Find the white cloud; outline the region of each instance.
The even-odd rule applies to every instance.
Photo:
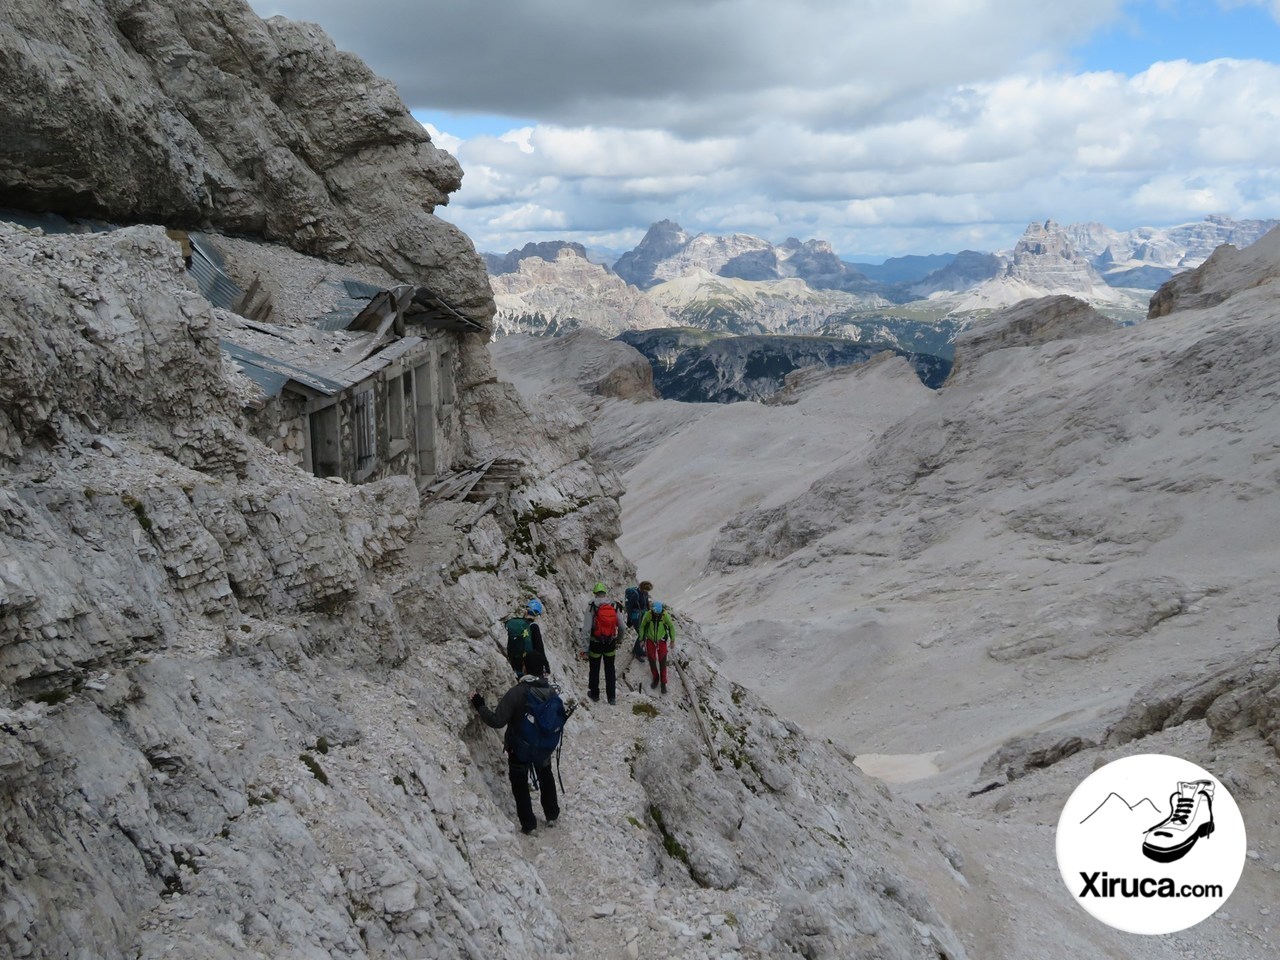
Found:
[[[421,124],[431,137],[434,144],[448,152],[456,154],[458,148],[463,141],[458,137],[443,132],[439,130],[432,124],[428,122]]]
[[[634,242],[651,221],[670,217],[689,230],[750,231],[777,241],[789,235],[830,239],[839,251],[927,252],[977,245],[1008,246],[1030,219],[1101,220],[1117,227],[1178,222],[1211,212],[1274,217],[1280,213],[1280,65],[1252,60],[1162,61],[1139,73],[1066,70],[1076,44],[1100,28],[1153,12],[1135,0],[1079,0],[1071,4],[1031,4],[1021,0],[725,0],[502,0],[424,6],[404,0],[372,0],[355,8],[336,0],[253,0],[257,6],[321,22],[342,48],[356,51],[393,80],[414,109],[530,118],[504,133],[466,138],[430,127],[434,141],[457,155],[464,169],[463,188],[441,212],[471,234],[480,250],[505,250],[531,239],[571,238],[586,243]],[[1219,0],[1224,5],[1263,5],[1280,19],[1280,0]]]

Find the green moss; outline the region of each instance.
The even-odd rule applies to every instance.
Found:
[[[736,929],[739,925],[739,921],[736,915],[733,911],[725,911],[725,924]]]
[[[328,786],[329,782],[326,774],[314,757],[307,753],[302,753],[299,758],[309,769],[315,778],[323,784]]]
[[[316,740],[315,749],[322,754],[327,754],[329,751],[329,743],[326,737],[322,736]]]
[[[150,533],[153,527],[153,523],[147,513],[144,504],[137,498],[127,494],[120,495],[121,503],[133,511],[140,525],[146,532]]]
[[[633,704],[632,710],[633,714],[652,718],[659,715],[659,710],[652,704],[646,701],[640,701]]]
[[[643,825],[637,818],[632,815],[627,815],[627,821],[631,824],[638,829],[644,829]]]
[[[393,777],[393,783],[401,788],[404,793],[408,796],[408,791],[407,786],[403,778],[398,774]]]
[[[692,879],[702,887],[707,887],[706,883],[696,872],[693,868],[687,851],[674,835],[667,829],[660,808],[651,804],[648,810],[649,815],[657,827],[662,838],[663,846],[668,855],[684,864]]]
[[[818,834],[820,834],[840,847],[844,850],[848,851],[849,847],[846,841],[842,838],[820,827],[816,827],[812,829]]]

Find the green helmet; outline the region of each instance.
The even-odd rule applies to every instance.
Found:
[[[601,582],[597,582],[593,589],[593,594],[603,594],[607,593],[607,588],[605,584]]]

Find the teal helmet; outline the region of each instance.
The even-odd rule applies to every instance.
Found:
[[[657,614],[661,614],[664,608],[663,603],[659,601],[653,603],[652,608],[653,612]]]

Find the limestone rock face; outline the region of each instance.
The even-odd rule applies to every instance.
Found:
[[[647,295],[661,306],[677,325],[733,333],[809,333],[823,328],[832,319],[872,306],[888,304],[883,298],[850,293],[840,290],[821,290],[813,288],[799,278],[751,280],[716,275],[698,266],[683,275],[651,287]]]
[[[523,391],[532,384],[551,381],[557,388],[562,385],[594,395],[626,400],[657,399],[658,395],[653,383],[653,368],[644,356],[624,342],[606,339],[593,331],[583,330],[552,338],[517,336],[496,340],[490,348],[503,375]]]
[[[1133,308],[1137,304],[1132,298],[1107,284],[1088,259],[1073,248],[1065,231],[1054,220],[1029,225],[1012,252],[1004,261],[1003,268],[998,275],[973,287],[958,298],[956,310],[972,310],[1002,308],[1026,299],[1059,294],[1071,295],[1093,304]]]
[[[1064,294],[1025,301],[990,315],[957,335],[955,360],[952,376],[958,376],[981,356],[991,351],[1010,347],[1039,345],[1055,340],[1093,335],[1115,329],[1115,323],[1081,300]]]
[[[1000,258],[994,254],[965,250],[960,252],[952,263],[931,273],[921,281],[911,286],[910,290],[913,296],[923,298],[939,293],[964,291],[999,275],[1002,265]]]
[[[636,248],[622,255],[614,265],[614,272],[627,282],[643,290],[658,282],[656,271],[661,262],[676,254],[688,244],[691,236],[673,221],[664,220],[652,225]]]
[[[523,260],[535,257],[548,262],[554,262],[562,249],[568,249],[584,260],[588,259],[585,247],[580,243],[565,241],[548,241],[544,242],[529,242],[518,250],[511,250],[506,255],[483,254],[488,272],[493,276],[516,272]]]
[[[1148,315],[1151,320],[1180,310],[1209,308],[1223,302],[1231,296],[1272,281],[1280,275],[1277,259],[1280,248],[1280,228],[1276,228],[1254,244],[1242,250],[1229,245],[1220,247],[1200,266],[1193,270],[1178,275],[1165,283],[1151,298]]]
[[[212,414],[233,418],[236,407],[219,377],[220,357],[207,303],[187,286],[178,248],[157,228],[133,228],[91,236],[73,246],[0,223],[0,241],[7,253],[0,265],[0,282],[7,294],[0,302],[0,340],[6,360],[6,375],[0,383],[0,454],[15,462],[30,444],[65,441],[88,434],[135,427],[150,430],[150,439],[175,453],[183,446],[193,466],[201,458],[189,435]],[[180,438],[172,433],[177,417],[191,424]],[[201,370],[198,378],[181,380],[176,373]]]
[[[790,237],[777,247],[760,238],[744,234],[722,236],[703,233],[692,236],[670,220],[653,224],[639,245],[621,257],[614,266],[615,272],[643,291],[659,283],[701,273],[732,279],[752,281],[772,281],[797,278],[813,289],[867,293],[879,287],[853,267],[840,260],[828,242],[817,240],[801,241]]]
[[[1109,283],[1115,286],[1155,288],[1175,273],[1199,266],[1219,245],[1230,244],[1238,248],[1249,246],[1280,223],[1275,220],[1237,220],[1212,214],[1202,221],[1162,228],[1141,227],[1126,231],[1118,231],[1095,222],[1069,225],[1064,230],[1073,247],[1092,261]]]
[[[57,6],[34,0],[14,0],[0,15],[0,126],[25,132],[0,144],[0,205],[126,223],[157,222],[172,226],[208,227],[283,241],[297,250],[337,260],[366,260],[402,279],[425,283],[476,319],[487,322],[492,311],[482,263],[464,234],[432,213],[462,181],[455,158],[435,147],[398,98],[393,85],[375,76],[356,57],[340,53],[319,27],[277,19],[262,22],[242,0],[207,0],[196,7],[171,0]]]
[[[551,261],[534,256],[520,259],[516,271],[490,277],[497,310],[493,330],[500,336],[518,332],[559,333],[584,328],[611,335],[633,328],[644,329],[666,326],[671,322],[661,306],[600,265],[592,263],[571,248],[563,247]]]

